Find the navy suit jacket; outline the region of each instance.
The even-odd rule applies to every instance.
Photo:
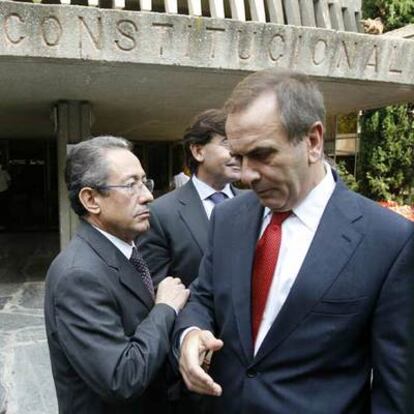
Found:
[[[222,397],[206,397],[205,402],[214,414],[275,414],[329,414],[404,413],[404,408],[409,314],[414,273],[414,224],[367,199],[350,191],[339,181],[325,211],[306,257],[288,297],[256,355],[254,355],[251,333],[251,274],[254,252],[263,216],[263,209],[254,193],[250,192],[215,208],[211,222],[208,247],[200,267],[199,278],[193,283],[191,299],[176,321],[174,336],[176,341],[184,328],[194,326],[210,330],[225,343],[223,348],[213,356],[209,373],[223,388]]]

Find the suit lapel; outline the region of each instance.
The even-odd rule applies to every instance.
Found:
[[[332,285],[362,239],[363,235],[354,229],[353,223],[361,217],[361,213],[353,195],[339,182],[326,208],[312,243],[289,295],[285,303],[264,340],[255,358],[256,363],[282,343],[300,323],[319,301],[328,288]]]
[[[247,362],[251,360],[253,353],[251,330],[251,277],[255,247],[260,229],[263,213],[263,209],[253,192],[247,203],[243,204],[238,212],[235,212],[235,221],[232,229],[233,233],[231,239],[237,241],[237,248],[230,247],[232,252],[237,255],[237,259],[238,269],[232,269],[232,295],[235,317],[240,338]],[[246,217],[252,218],[246,221]]]
[[[148,289],[143,282],[142,277],[129,261],[126,258],[120,251],[119,253],[119,261],[120,265],[119,270],[120,282],[134,294],[140,301],[144,303],[150,311],[154,305],[154,301]]]
[[[101,259],[111,268],[115,271],[113,275],[118,275],[120,283],[126,287],[132,293],[150,310],[154,304],[153,300],[141,277],[133,266],[129,262],[125,256],[121,253],[117,247],[102,234],[87,222],[81,220],[78,232],[78,236],[85,240]]]
[[[198,246],[202,255],[206,248],[208,239],[208,231],[209,221],[201,200],[191,180],[182,187],[178,199],[180,203],[179,214]]]

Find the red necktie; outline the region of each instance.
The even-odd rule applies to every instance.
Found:
[[[253,269],[252,282],[252,338],[254,344],[259,329],[266,303],[273,276],[276,266],[280,248],[282,235],[281,226],[284,220],[290,215],[290,211],[279,213],[273,213],[272,217],[270,222],[256,246]]]

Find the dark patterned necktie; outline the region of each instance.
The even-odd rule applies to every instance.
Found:
[[[154,298],[154,288],[149,269],[147,265],[135,246],[133,248],[131,256],[129,260],[141,276],[144,283],[153,298]]]
[[[209,199],[216,205],[226,200],[228,197],[225,193],[221,192],[216,192],[212,194],[207,198]]]
[[[254,260],[252,280],[252,332],[253,344],[255,342],[262,318],[277,262],[282,238],[282,222],[289,216],[291,211],[279,213],[273,213],[272,217],[270,222],[256,246]]]

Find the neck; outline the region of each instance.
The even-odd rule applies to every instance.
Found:
[[[211,187],[217,191],[222,191],[226,185],[228,183],[226,182],[220,181],[210,175],[206,174],[201,170],[200,170],[195,174],[198,179]]]
[[[84,220],[88,222],[91,225],[127,243],[128,244],[132,245],[134,240],[130,235],[123,232],[122,233],[114,230],[106,226],[100,221],[98,217],[92,215],[84,216]]]
[[[320,161],[312,166],[311,169],[310,179],[309,182],[308,193],[314,189],[324,178],[327,173],[324,162]]]

